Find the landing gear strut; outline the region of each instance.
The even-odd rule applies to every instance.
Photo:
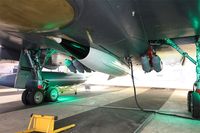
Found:
[[[165,39],[166,44],[170,45],[171,46],[177,50],[180,54],[187,58],[193,63],[196,65],[196,82],[195,82],[193,87],[193,91],[189,91],[187,97],[187,103],[188,111],[191,112],[193,117],[199,119],[200,119],[200,37],[197,38],[196,47],[196,61],[179,47],[174,41],[169,39]]]
[[[42,66],[40,62],[40,58],[41,50],[25,50],[24,54],[25,53],[28,59],[30,66],[31,66],[34,79],[35,80],[29,80],[26,84],[26,89],[23,93],[21,98],[23,103],[23,104],[28,105],[37,105],[42,103],[43,101],[54,102],[56,101],[59,95],[57,87],[50,86],[48,81],[46,81],[42,78],[42,74],[41,69],[42,71]]]

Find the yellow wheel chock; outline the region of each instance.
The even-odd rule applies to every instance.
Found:
[[[58,117],[53,116],[43,115],[39,115],[33,114],[31,117],[28,128],[26,128],[28,129],[20,132],[16,132],[19,133],[28,133],[35,132],[50,133],[57,133],[61,132],[65,130],[71,129],[71,128],[75,127],[75,124],[72,124],[58,129],[54,130],[54,125],[55,119]]]

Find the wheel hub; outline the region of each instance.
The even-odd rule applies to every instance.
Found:
[[[57,98],[58,97],[58,93],[56,89],[53,89],[50,94],[50,95],[53,100]]]
[[[34,99],[35,103],[39,104],[40,103],[43,101],[43,96],[42,92],[38,91],[37,91],[34,96]]]

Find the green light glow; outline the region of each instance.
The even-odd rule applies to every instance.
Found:
[[[77,48],[81,49],[82,48],[78,45],[74,43],[72,45]]]
[[[196,43],[196,58],[197,62],[196,67],[196,73],[197,79],[195,80],[199,81],[197,83],[197,88],[200,88],[200,81],[199,83],[200,77],[200,39],[198,39],[198,41]]]
[[[164,116],[157,114],[156,113],[156,117],[154,119],[158,122],[162,124],[173,125],[175,128],[176,126],[178,127],[180,126],[177,126],[180,125],[182,125],[184,128],[184,126],[188,127],[189,125],[198,126],[200,125],[200,121],[196,120],[185,119],[171,116]]]
[[[72,63],[72,61],[68,60],[67,58],[65,61],[65,65],[68,66],[70,66]]]
[[[170,39],[165,39],[167,44],[169,44],[174,47],[177,45],[175,44],[174,43],[171,39]]]
[[[59,96],[58,100],[56,101],[61,102],[68,102],[77,101],[79,99],[75,96]]]
[[[85,51],[85,48],[80,46],[80,45],[75,43],[71,43],[72,46],[76,48],[81,49]]]
[[[45,25],[44,24],[43,29],[48,30],[50,30],[58,27],[58,24],[56,23],[49,23]]]
[[[53,97],[57,97],[58,95],[58,93],[56,89],[55,89],[51,91],[51,96]]]
[[[195,29],[199,29],[199,22],[198,18],[193,18],[192,24],[193,22],[193,26]]]
[[[194,30],[197,34],[200,30],[200,20],[199,16],[200,10],[199,12],[199,8],[198,6],[195,10],[195,8],[190,10],[188,13],[188,18],[189,16],[190,22],[191,24],[194,29]],[[197,2],[200,3],[200,1]]]
[[[189,16],[191,20],[191,23],[196,33],[197,32],[198,32],[200,28],[200,19],[196,16],[191,13],[189,13]]]

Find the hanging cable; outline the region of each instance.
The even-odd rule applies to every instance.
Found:
[[[174,113],[170,113],[164,112],[162,110],[162,112],[158,110],[146,109],[142,108],[139,103],[137,97],[137,92],[135,84],[134,76],[133,69],[133,64],[131,58],[132,57],[128,57],[127,59],[128,63],[130,66],[131,72],[131,76],[133,85],[134,93],[134,99],[136,103],[136,105],[139,109],[140,110],[146,113],[154,113],[162,115],[173,116],[182,118],[187,119],[195,119],[190,117],[184,116],[182,116]]]
[[[134,78],[133,68],[133,64],[131,58],[128,58],[128,62],[130,66],[131,72],[131,76],[133,85],[134,93],[134,97],[136,104],[139,109],[143,111],[143,109],[138,102],[136,92],[136,90]]]

